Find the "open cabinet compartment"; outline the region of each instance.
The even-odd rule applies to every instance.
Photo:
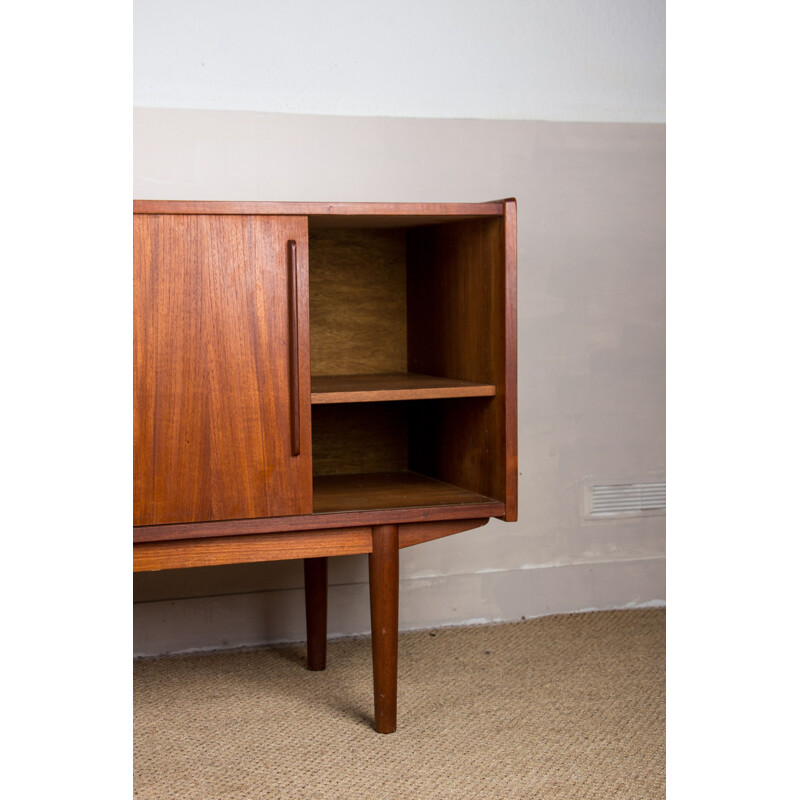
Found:
[[[506,341],[505,230],[502,216],[408,224],[401,216],[362,224],[330,217],[309,218],[309,294],[314,512],[486,502],[495,504],[506,500]]]

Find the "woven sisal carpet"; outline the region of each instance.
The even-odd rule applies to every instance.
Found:
[[[665,797],[665,613],[662,608],[555,616],[508,624],[407,633],[400,638],[398,732],[380,736],[371,729],[372,701],[370,639],[335,640],[329,644],[327,671],[314,673],[305,670],[303,647],[233,651],[136,661],[134,671],[134,791],[136,798],[195,800],[285,799],[434,800],[441,798],[598,800]]]

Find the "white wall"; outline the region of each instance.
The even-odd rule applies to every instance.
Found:
[[[626,122],[663,122],[665,113],[665,1],[661,0],[409,0],[394,3],[365,0],[134,0],[134,106],[243,110],[308,114]]]

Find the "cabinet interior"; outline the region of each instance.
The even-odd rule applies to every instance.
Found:
[[[314,512],[384,507],[479,502],[504,498],[505,435],[504,398],[505,366],[504,244],[502,219],[484,218],[432,224],[385,227],[377,226],[319,227],[309,218],[309,292]]]

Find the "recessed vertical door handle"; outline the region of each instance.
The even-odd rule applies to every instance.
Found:
[[[291,448],[293,456],[298,456],[300,452],[300,412],[298,332],[298,286],[297,263],[297,245],[295,240],[288,240],[289,281],[289,308],[290,328],[289,333],[290,413]]]

